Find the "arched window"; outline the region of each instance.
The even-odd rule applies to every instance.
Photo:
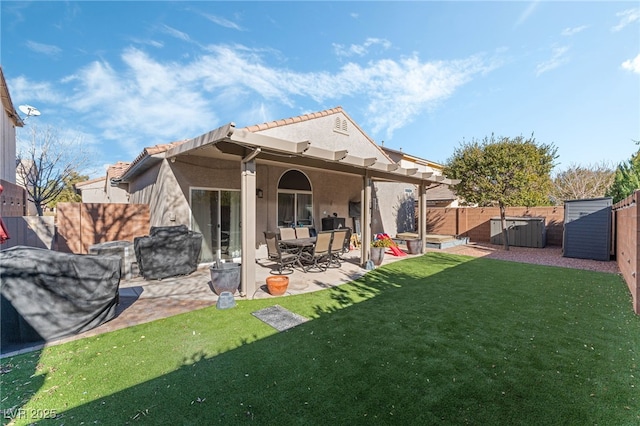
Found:
[[[278,226],[313,226],[313,205],[311,183],[305,174],[297,170],[289,170],[281,176],[278,186],[278,210],[277,214],[278,222]]]

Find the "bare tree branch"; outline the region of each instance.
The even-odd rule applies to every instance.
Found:
[[[53,127],[48,127],[41,131],[34,125],[29,128],[29,141],[23,144],[17,158],[17,178],[26,189],[30,201],[34,203],[39,216],[43,216],[43,207],[57,198],[64,189],[66,181],[75,173],[80,171],[89,164],[89,154],[78,137],[66,139],[60,138],[57,131]]]

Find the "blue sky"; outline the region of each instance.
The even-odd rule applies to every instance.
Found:
[[[614,165],[626,160],[639,148],[632,140],[640,140],[640,5],[639,1],[614,2],[497,1],[447,2],[168,2],[32,2],[1,1],[1,62],[14,105],[33,104],[43,113],[17,132],[20,139],[26,140],[28,126],[53,126],[71,138],[80,138],[94,154],[93,177],[103,174],[103,165],[134,159],[144,147],[194,137],[232,121],[245,126],[341,106],[377,143],[437,162],[445,162],[462,142],[489,136],[534,136],[538,142],[558,146],[558,171],[572,164],[589,165],[605,161]]]

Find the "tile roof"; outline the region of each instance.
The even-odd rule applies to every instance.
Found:
[[[107,170],[106,176],[107,180],[109,180],[114,177],[118,177],[122,175],[123,173],[131,164],[130,162],[124,162],[120,161],[115,164],[109,166]]]
[[[149,147],[145,147],[141,153],[130,163],[123,162],[119,162],[115,165],[110,167],[111,168],[107,171],[107,179],[116,178],[123,176],[125,172],[146,158],[151,156],[165,152],[174,147],[182,144],[186,142],[186,140],[181,141],[173,142],[165,144],[159,144]],[[109,175],[110,169],[114,166],[113,175]],[[121,168],[116,166],[121,165]]]
[[[262,131],[291,124],[303,122],[340,113],[344,115],[349,120],[353,126],[359,130],[372,144],[378,148],[382,155],[390,161],[392,161],[384,150],[372,139],[364,131],[339,105],[337,107],[317,112],[310,113],[302,115],[244,127],[245,130],[253,133]],[[165,152],[174,147],[187,142],[186,140],[165,144],[160,144],[149,147],[145,147],[141,153],[130,163],[122,163],[128,165],[111,176],[108,173],[107,179],[122,177],[127,171],[146,158],[153,155]]]
[[[245,127],[244,129],[251,132],[257,132],[286,125],[307,121],[318,118],[327,116],[338,113],[342,113],[347,115],[339,105],[338,107],[318,112],[310,113],[294,117],[287,118]],[[354,121],[350,119],[350,121]]]
[[[269,129],[302,122],[307,121],[340,113],[344,115],[351,123],[351,125],[355,128],[373,144],[387,160],[394,162],[389,156],[365,131],[345,112],[341,106],[337,106],[337,107],[317,112],[305,114],[300,116],[292,117],[245,127],[244,129],[251,132],[257,132]]]

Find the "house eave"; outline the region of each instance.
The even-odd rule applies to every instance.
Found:
[[[276,161],[292,164],[297,164],[337,171],[365,175],[385,180],[408,182],[417,184],[443,182],[445,178],[441,176],[435,176],[430,172],[420,172],[415,168],[404,168],[395,163],[389,161],[386,155],[380,158],[374,157],[362,157],[350,154],[347,150],[330,150],[314,146],[312,141],[291,141],[259,133],[253,133],[245,128],[236,129],[234,123],[229,123],[225,125],[185,142],[166,151],[162,158],[173,158],[186,155],[205,156],[211,155],[243,158],[251,152],[260,147],[260,152],[255,156],[255,160]],[[148,157],[144,162],[140,162],[138,167],[149,164],[152,160]],[[132,169],[123,177],[124,181],[137,170]]]

